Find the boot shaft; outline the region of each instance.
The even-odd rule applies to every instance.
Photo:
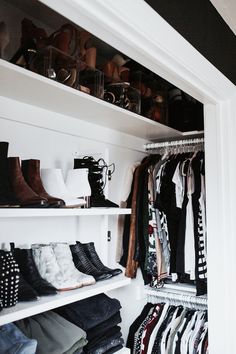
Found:
[[[22,160],[21,166],[22,172],[25,180],[29,185],[30,181],[34,183],[37,182],[37,183],[41,182],[40,175],[40,160],[32,159],[28,159],[30,160]]]
[[[8,150],[9,144],[8,142],[0,142],[0,159],[6,159],[8,154]]]
[[[96,280],[96,281],[108,279],[112,276],[104,272],[100,272],[93,264],[89,259],[86,254],[81,244],[79,242],[75,245],[71,245],[70,247],[75,265],[77,269],[86,274],[92,275]]]
[[[28,185],[32,188],[32,190],[40,196],[48,200],[49,205],[53,207],[61,207],[65,204],[63,200],[52,196],[47,193],[43,185],[40,173],[40,160],[34,159],[30,159],[28,160],[23,160],[22,163],[21,167],[23,176]]]

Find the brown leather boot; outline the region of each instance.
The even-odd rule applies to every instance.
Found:
[[[7,159],[8,161],[8,170],[10,183],[14,194],[19,201],[21,207],[26,207],[39,208],[46,207],[48,206],[48,202],[46,198],[43,198],[36,194],[28,185],[24,179],[23,175],[21,170],[19,157],[11,157]]]
[[[40,160],[32,159],[28,160],[23,160],[22,163],[22,172],[25,180],[35,193],[36,193],[41,197],[47,199],[49,204],[49,207],[61,207],[65,205],[65,202],[61,199],[52,196],[48,194],[44,188],[40,175]]]

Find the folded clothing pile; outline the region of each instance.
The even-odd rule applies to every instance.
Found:
[[[21,320],[14,322],[20,331],[26,336],[31,339],[35,339],[37,342],[37,347],[36,354],[43,354],[47,353],[54,354],[70,354],[83,352],[83,347],[87,344],[86,335],[85,331],[60,316],[56,313],[52,311],[50,311],[31,317]],[[32,354],[36,352],[35,351],[30,351],[26,353]]]
[[[100,294],[74,303],[55,309],[56,312],[70,322],[86,331],[88,343],[84,348],[84,353],[95,354],[114,353],[123,347],[124,341],[120,329],[118,325],[121,321],[120,310],[121,306],[119,301],[117,299],[113,299],[104,294]]]

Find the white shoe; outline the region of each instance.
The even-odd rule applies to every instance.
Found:
[[[81,197],[85,199],[86,202],[89,201],[89,197],[91,196],[91,189],[88,178],[88,170],[87,168],[84,168],[80,169],[73,169],[69,170],[67,175],[66,182],[66,186],[70,194],[73,195],[77,196],[79,198]],[[89,207],[89,205],[86,206]]]
[[[95,284],[96,281],[95,281],[94,277],[83,273],[76,269],[75,265],[74,264],[71,251],[69,245],[66,243],[51,243],[52,248],[54,252],[56,259],[60,269],[63,274],[64,279],[70,279],[71,283],[77,284],[78,283],[82,283],[82,286]]]
[[[45,245],[41,246],[33,245],[32,251],[35,262],[39,272],[42,277],[49,282],[58,290],[62,291],[71,290],[77,288],[82,287],[82,282],[75,281],[69,278],[66,278],[59,265],[56,258],[55,254],[51,245]]]
[[[82,199],[76,198],[76,196],[75,195],[71,195],[67,189],[67,188],[64,181],[61,169],[41,169],[41,179],[45,189],[47,192],[49,194],[64,200],[67,207],[79,207],[84,205],[87,203]]]

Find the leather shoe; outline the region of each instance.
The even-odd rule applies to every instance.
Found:
[[[51,284],[41,277],[39,273],[33,258],[32,249],[26,249],[14,248],[14,244],[11,244],[11,249],[14,255],[14,257],[19,266],[21,272],[25,280],[36,290],[39,295],[52,295],[57,293],[56,288],[51,285],[53,284]]]
[[[76,241],[76,243],[81,245],[83,248],[86,254],[89,259],[93,264],[99,271],[107,273],[113,275],[111,276],[115,276],[118,275],[122,273],[122,270],[118,268],[113,269],[109,268],[103,264],[97,253],[93,242],[85,243],[83,243],[83,244],[78,241]]]
[[[32,208],[36,207],[38,208],[47,207],[48,203],[47,199],[43,198],[42,198],[35,193],[28,185],[24,179],[20,166],[20,162],[19,157],[10,157],[6,160],[8,160],[8,170],[10,183],[14,194],[19,202],[21,207],[27,207]]]
[[[112,277],[112,275],[105,272],[102,272],[96,269],[96,268],[88,258],[82,246],[78,243],[79,244],[71,245],[70,247],[72,254],[74,263],[77,269],[82,272],[86,274],[91,275],[95,278],[96,281],[104,280],[108,279]]]
[[[36,193],[41,197],[47,199],[50,207],[61,207],[65,205],[65,203],[62,199],[54,197],[48,194],[44,188],[41,180],[40,173],[40,160],[32,159],[28,160],[23,160],[22,163],[22,172],[25,180],[35,193]]]

